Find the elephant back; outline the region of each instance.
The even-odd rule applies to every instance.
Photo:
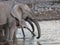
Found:
[[[12,5],[12,2],[7,1],[4,1],[0,2],[0,25],[6,24],[7,23],[7,19],[9,16]]]

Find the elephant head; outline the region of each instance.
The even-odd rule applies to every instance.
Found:
[[[33,14],[31,10],[26,4],[18,4],[14,6],[11,12],[12,15],[13,15],[15,18],[18,19],[20,26],[22,26],[22,24],[23,22],[26,23],[24,22],[24,19],[28,21],[27,19],[29,19],[30,22],[34,22],[36,24],[37,27],[37,30],[38,30],[38,37],[37,38],[40,38],[40,27],[39,24],[37,23],[37,21],[35,21],[33,19],[30,18],[33,17]],[[33,27],[32,23],[30,23],[33,28],[33,31],[34,31],[34,27]],[[23,22],[22,22],[23,19]],[[29,17],[27,18],[27,17]],[[31,21],[30,20],[31,20]]]
[[[18,21],[19,21],[19,25],[21,25],[22,15],[22,9],[19,5],[15,5],[11,11],[12,16]]]
[[[31,17],[32,15],[31,10],[26,4],[22,4],[18,3],[20,4],[16,4],[11,11],[12,16],[14,17],[19,21],[19,25],[23,25],[22,22],[25,23],[24,20],[27,16]]]

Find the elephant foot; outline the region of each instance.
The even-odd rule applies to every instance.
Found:
[[[6,42],[6,38],[5,37],[1,37],[0,40],[0,42]]]
[[[11,42],[7,42],[3,45],[17,45],[15,43]]]
[[[9,43],[7,42],[3,45],[9,45]]]

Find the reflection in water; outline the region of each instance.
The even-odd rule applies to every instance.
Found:
[[[34,37],[27,39],[28,38],[24,39],[17,39],[16,42],[17,45],[42,45],[36,40],[38,39],[36,39]]]
[[[17,43],[17,45],[60,45],[60,20],[56,20],[56,21],[42,21],[42,22],[39,22],[40,25],[40,28],[41,28],[41,36],[40,39],[38,39],[38,41],[37,40],[36,37],[31,37],[32,36],[31,33],[28,30],[24,30],[25,31],[26,38],[24,39],[22,37],[24,36],[22,35],[21,30],[21,29],[19,34],[17,33],[17,37],[19,37],[20,39],[17,39],[17,42],[16,43]],[[34,33],[36,34],[37,37],[37,32],[36,32],[36,28],[35,28],[35,32]],[[19,32],[19,31],[18,32]],[[38,42],[39,41],[39,42]]]

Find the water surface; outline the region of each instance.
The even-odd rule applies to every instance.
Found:
[[[17,45],[60,45],[60,20],[55,20],[57,21],[53,20],[55,21],[45,21],[39,22],[41,30],[41,38],[40,39],[36,39],[37,35],[37,29],[35,29],[35,32],[36,36],[34,37],[32,37],[32,34],[26,29],[24,29],[26,37],[25,38],[24,40],[23,38],[22,32],[19,28],[18,30],[20,30],[16,32],[19,32],[17,34],[17,38],[20,38],[16,40],[18,41],[17,42],[16,41]],[[35,28],[36,28],[36,27],[35,26]]]

